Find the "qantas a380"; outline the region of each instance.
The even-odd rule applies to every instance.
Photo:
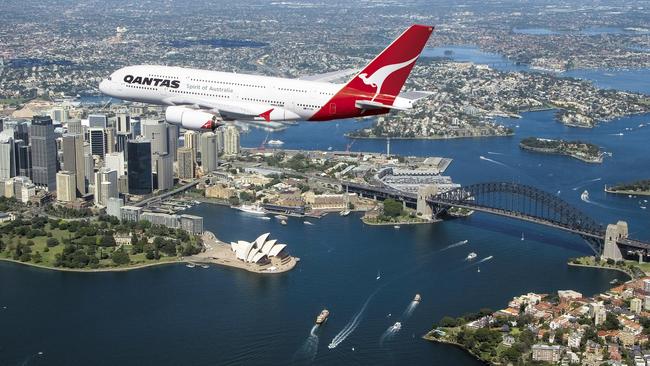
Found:
[[[350,80],[345,85],[327,82],[341,76],[341,71],[297,79],[291,79],[164,66],[143,65],[126,67],[118,70],[100,83],[99,88],[102,93],[120,99],[168,106],[165,113],[167,122],[193,130],[213,130],[227,121],[290,121],[297,120],[320,121],[385,114],[393,110],[406,110],[411,108],[414,102],[429,94],[422,92],[400,92],[415,63],[433,30],[432,26],[412,25]]]

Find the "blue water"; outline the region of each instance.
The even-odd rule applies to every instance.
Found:
[[[499,54],[482,51],[477,47],[469,45],[465,46],[449,45],[450,46],[432,47],[425,48],[422,53],[422,57],[427,58],[448,58],[455,61],[464,62],[472,62],[478,64],[484,64],[489,65],[498,70],[505,71],[528,71],[529,67],[526,65],[518,65]],[[452,51],[452,55],[446,55],[444,51]]]
[[[561,74],[561,76],[573,77],[592,81],[599,88],[624,90],[629,91],[643,93],[650,96],[650,82],[648,78],[650,74],[650,69],[633,69],[599,70],[577,69],[575,70],[570,70]]]

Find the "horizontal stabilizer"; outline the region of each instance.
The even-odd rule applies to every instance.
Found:
[[[355,104],[357,108],[367,110],[381,109],[402,110],[407,110],[407,108],[395,106],[396,105],[389,105],[374,101],[366,100],[357,100]]]

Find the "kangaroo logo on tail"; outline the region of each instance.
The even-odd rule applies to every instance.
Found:
[[[387,65],[382,67],[375,71],[372,75],[368,76],[367,73],[362,73],[357,76],[363,81],[363,83],[376,89],[375,93],[371,101],[374,101],[375,99],[381,91],[382,85],[388,76],[397,71],[407,66],[416,61],[418,55],[412,59],[401,63]]]

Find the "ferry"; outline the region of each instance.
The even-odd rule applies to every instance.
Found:
[[[191,263],[187,263],[186,266],[186,267],[190,268],[194,268],[196,265],[194,263],[190,262]]]
[[[242,205],[238,207],[233,207],[243,212],[258,215],[264,215],[265,213],[261,206],[257,205]]]
[[[420,294],[416,294],[413,300],[415,302],[420,302],[421,300],[421,298]]]
[[[589,193],[586,189],[585,192],[584,190],[580,197],[582,201],[588,201],[589,199]]]
[[[284,142],[280,140],[269,140],[267,144],[271,146],[280,146],[284,144]]]
[[[399,331],[401,328],[401,322],[396,322],[391,328],[392,331]]]
[[[316,323],[317,325],[321,325],[323,323],[327,320],[330,313],[329,312],[327,309],[323,309],[316,319]]]
[[[472,253],[469,253],[466,259],[467,260],[472,260],[476,258],[477,256],[478,255],[474,252],[470,252]]]

